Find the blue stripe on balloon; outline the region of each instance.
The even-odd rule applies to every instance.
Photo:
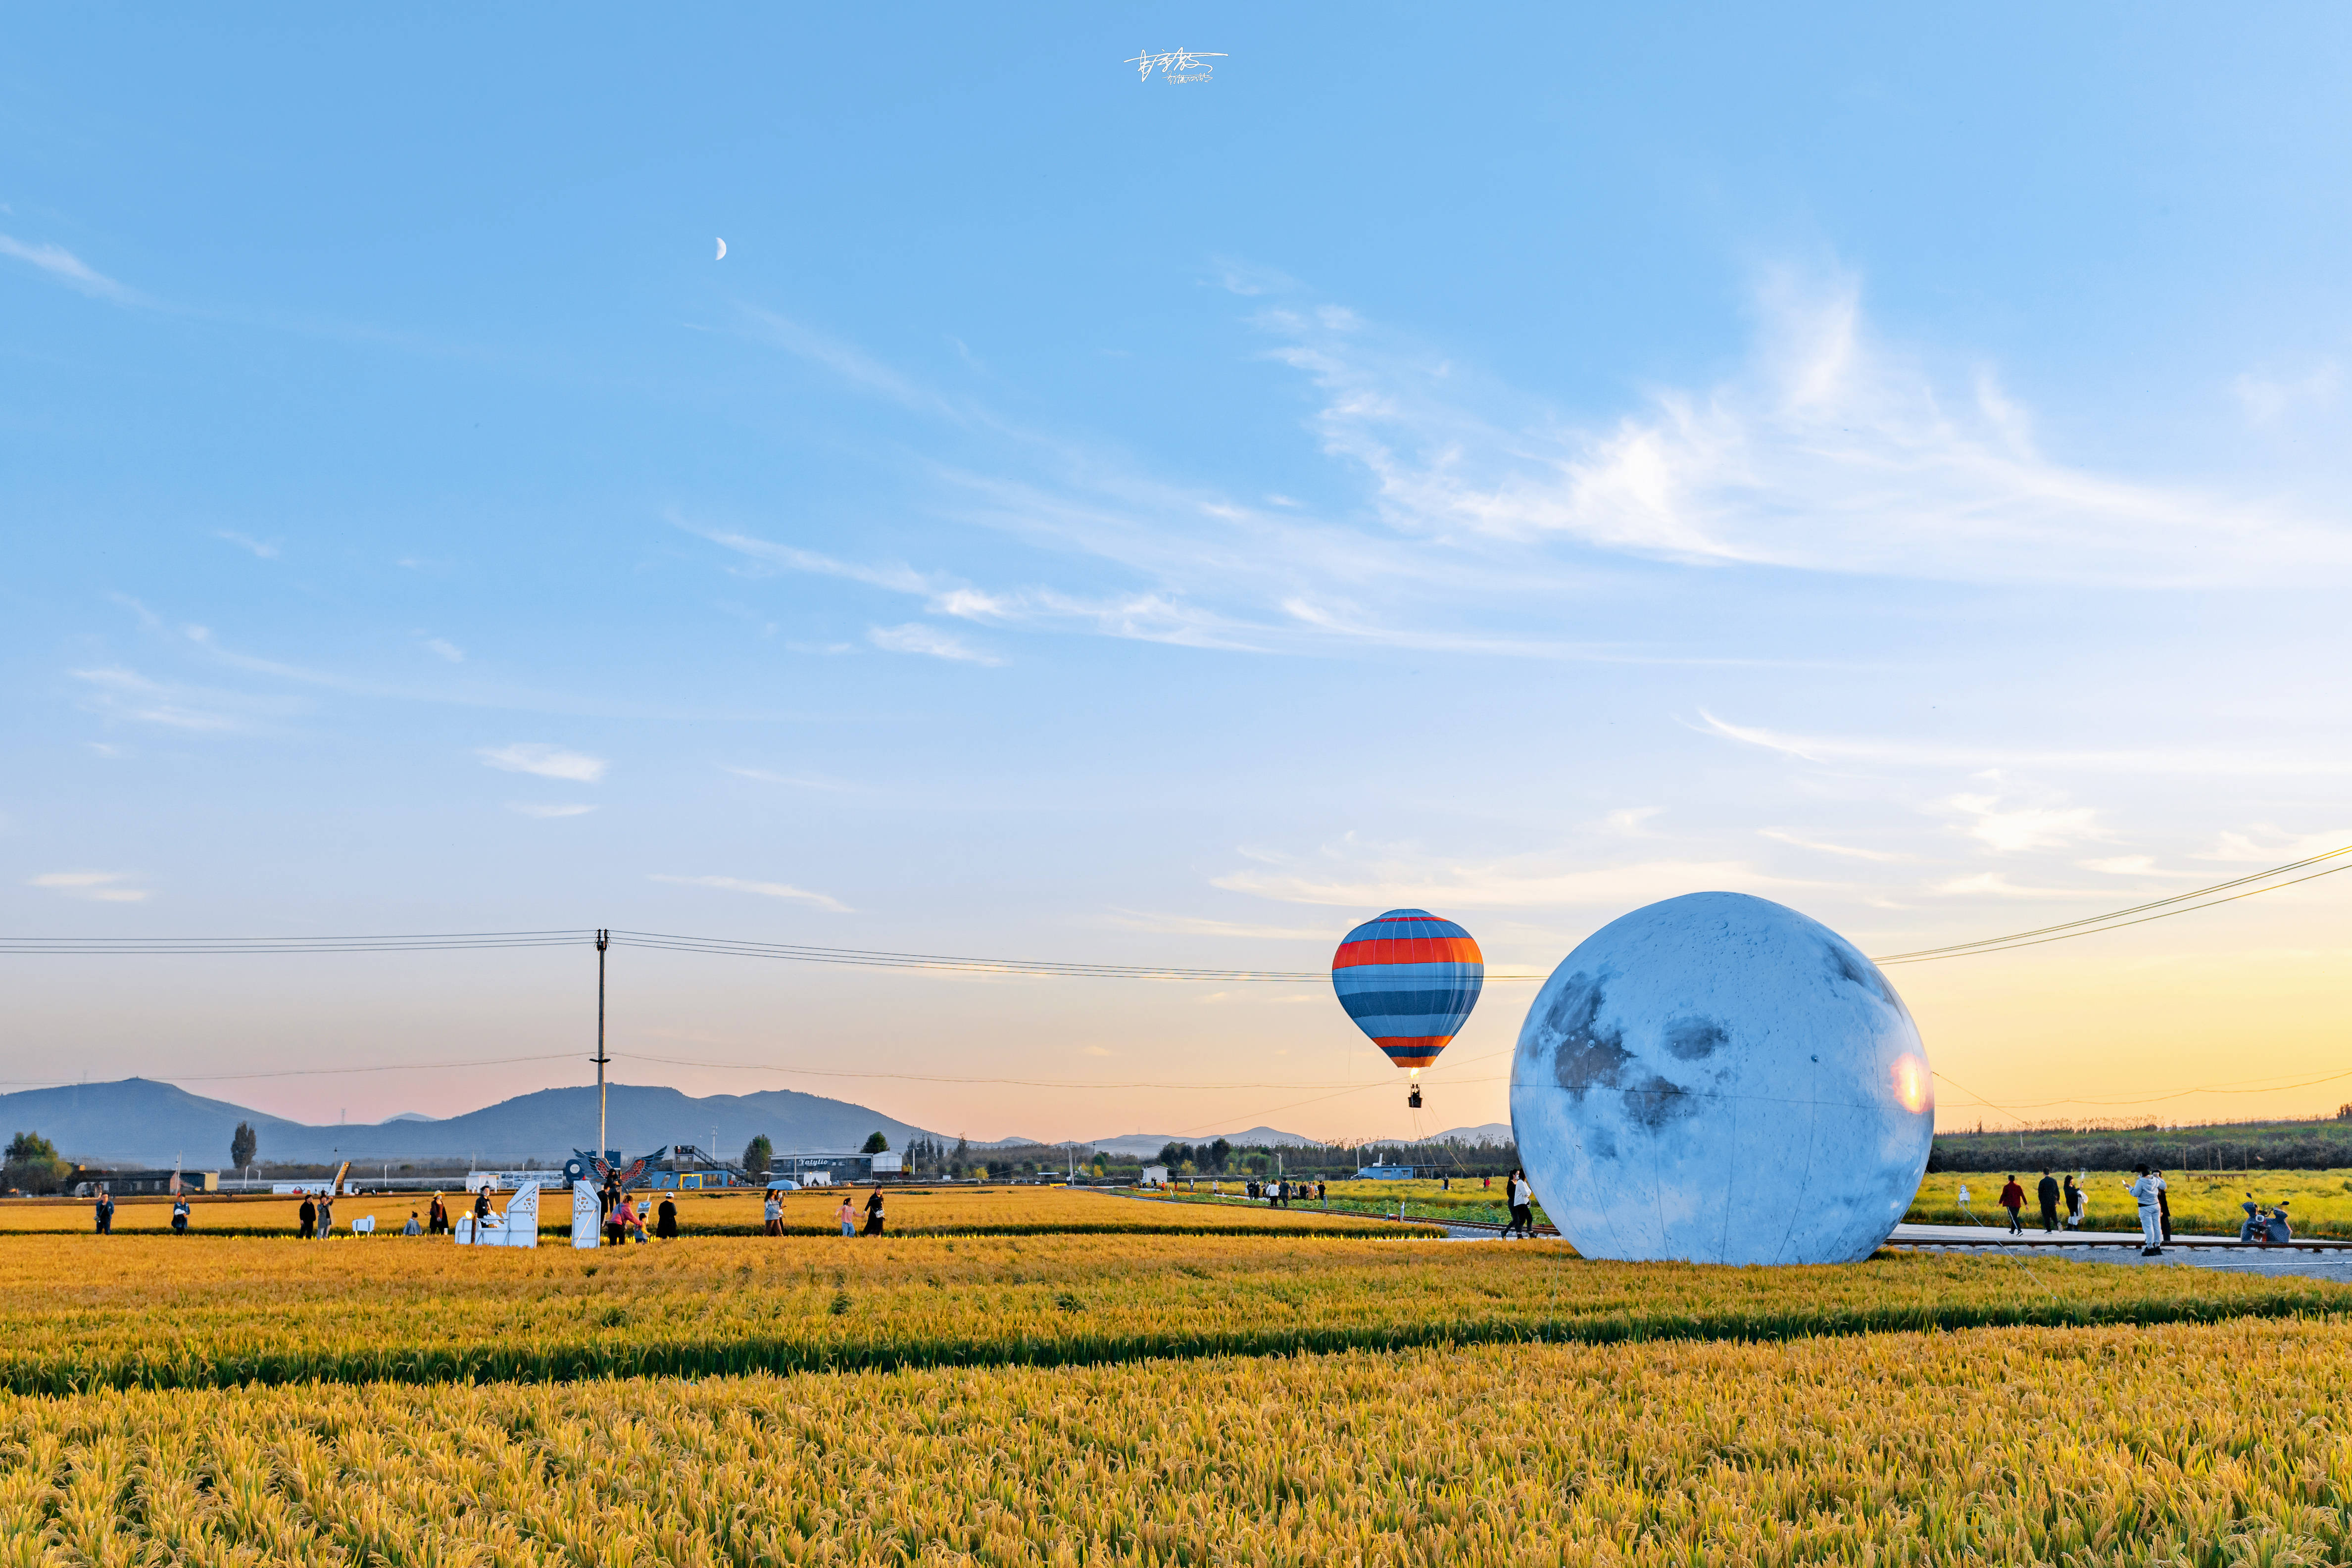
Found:
[[[1456,962],[1433,962],[1430,963],[1356,965],[1332,971],[1335,988],[1343,995],[1363,989],[1399,987],[1427,988],[1463,984],[1480,984],[1483,980],[1483,964]]]

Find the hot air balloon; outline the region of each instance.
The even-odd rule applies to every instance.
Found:
[[[1475,940],[1459,925],[1416,908],[1387,911],[1349,931],[1335,953],[1331,974],[1336,994],[1354,1023],[1398,1066],[1413,1073],[1431,1064],[1461,1028],[1475,1005],[1484,983],[1484,958]],[[1421,1107],[1418,1083],[1410,1089],[1409,1106]]]

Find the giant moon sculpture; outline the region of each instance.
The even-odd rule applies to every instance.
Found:
[[[1833,931],[1779,903],[1731,892],[1701,892],[1661,901],[1617,919],[1581,942],[1556,969],[1531,1006],[1515,1050],[1510,1110],[1520,1157],[1547,1214],[1584,1257],[1740,1264],[1828,1263],[1864,1258],[1885,1239],[1916,1192],[1931,1145],[1934,1100],[1927,1055],[1908,1010],[1877,967]]]

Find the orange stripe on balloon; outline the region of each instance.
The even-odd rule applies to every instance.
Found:
[[[1459,937],[1395,938],[1373,939],[1342,943],[1334,955],[1334,969],[1368,965],[1433,963],[1464,963],[1483,964],[1483,955],[1474,938]]]

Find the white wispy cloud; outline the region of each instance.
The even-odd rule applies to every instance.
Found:
[[[2004,873],[1988,872],[1950,879],[1931,886],[1927,890],[1936,894],[1953,897],[1990,897],[2026,900],[2111,900],[2116,896],[2114,889],[2072,889],[2023,886],[2012,883]]]
[[[2044,581],[2202,585],[2224,579],[2273,582],[2352,569],[2352,531],[2264,500],[2099,474],[2043,454],[2027,412],[1985,371],[1952,378],[1870,331],[1853,278],[1807,280],[1784,273],[1759,290],[1763,330],[1746,371],[1710,388],[1660,390],[1644,408],[1601,428],[1566,425],[1521,394],[1486,386],[1438,355],[1386,342],[1347,311],[1284,310],[1261,318],[1286,343],[1276,356],[1311,377],[1326,395],[1316,424],[1328,449],[1361,466],[1391,525],[1423,538],[1557,539],[1662,558],[1977,582]]]
[[[299,709],[299,704],[151,679],[126,667],[101,667],[68,671],[68,676],[83,685],[86,707],[108,718],[196,732],[240,732],[253,731],[265,718],[282,717]]]
[[[1282,901],[1362,910],[1415,906],[1456,909],[1633,907],[1701,889],[1751,892],[1816,885],[1769,875],[1741,861],[1665,858],[1600,868],[1558,854],[1483,859],[1458,858],[1343,844],[1309,859],[1282,855],[1254,855],[1261,863],[1211,879],[1214,887]]]
[[[2352,762],[2331,758],[2297,757],[2231,750],[2202,751],[2126,749],[2095,750],[2042,749],[1912,742],[1898,739],[1801,734],[1729,722],[1702,709],[1694,730],[1819,764],[1960,770],[1973,773],[2003,768],[2087,769],[2168,773],[2259,776],[2329,776],[2352,773]]]
[[[583,783],[597,783],[608,769],[608,761],[541,742],[519,742],[501,747],[478,749],[477,753],[486,764],[497,769]]]
[[[2352,845],[2352,827],[2312,833],[2289,833],[2269,826],[2221,833],[2211,848],[2193,855],[2191,858],[2235,864],[2281,864],[2299,860]]]
[[[874,646],[890,651],[927,656],[949,660],[989,666],[1002,665],[1004,661],[997,656],[971,647],[952,633],[920,623],[908,623],[895,626],[876,626],[868,628],[867,638]]]
[[[745,308],[745,317],[752,323],[754,335],[790,353],[820,364],[857,387],[916,411],[962,420],[970,414],[964,406],[878,361],[861,349],[791,319],[758,308]]]
[[[777,568],[852,581],[892,592],[928,597],[956,590],[943,579],[899,563],[868,564],[847,562],[823,553],[755,536],[738,530],[697,525],[672,510],[668,518],[673,526],[746,557]]]
[[[107,902],[143,902],[152,896],[149,889],[124,885],[134,879],[128,873],[79,870],[39,874],[27,879],[26,886],[58,891],[70,897]]]
[[[280,553],[280,547],[275,542],[259,541],[239,531],[229,530],[217,530],[215,536],[246,550],[261,559],[276,559]]]
[[[1292,927],[1223,921],[1209,918],[1114,909],[1106,922],[1121,928],[1157,933],[1282,941],[1334,942],[1339,932],[1328,926]]]
[[[466,656],[462,650],[446,639],[434,637],[425,639],[423,646],[428,650],[447,662],[463,663]]]
[[[2136,855],[2083,859],[2074,863],[2082,868],[2113,876],[2179,878],[2210,875],[2207,873],[2163,870],[2152,856]]]
[[[55,280],[91,297],[124,304],[139,303],[140,296],[118,281],[94,269],[68,249],[52,243],[30,243],[0,233],[0,254],[29,264]]]
[[[508,809],[530,817],[550,819],[572,817],[588,814],[599,809],[595,805],[577,803],[557,804],[531,803],[509,803]]]
[[[1759,829],[1759,836],[1807,850],[1874,862],[1892,863],[1909,861],[1916,858],[1907,854],[1846,846],[1802,837],[1786,830],[1778,828]]]
[[[2095,808],[2011,804],[2000,795],[1971,795],[1952,796],[1945,805],[1966,819],[1968,834],[1997,852],[2011,854],[2062,847],[2083,839],[2105,837]]]
[[[648,879],[668,884],[702,887],[809,903],[820,908],[837,912],[850,912],[850,907],[831,896],[782,883],[747,879],[723,876],[690,876],[652,874]]]
[[[827,791],[845,791],[856,787],[845,782],[818,774],[795,773],[790,774],[751,767],[720,764],[722,772],[762,783]]]
[[[2341,384],[2340,368],[2333,360],[2323,362],[2301,377],[2279,378],[2244,373],[2232,380],[2231,393],[2240,403],[2250,424],[2268,424],[2299,404],[2324,405],[2332,402]]]

